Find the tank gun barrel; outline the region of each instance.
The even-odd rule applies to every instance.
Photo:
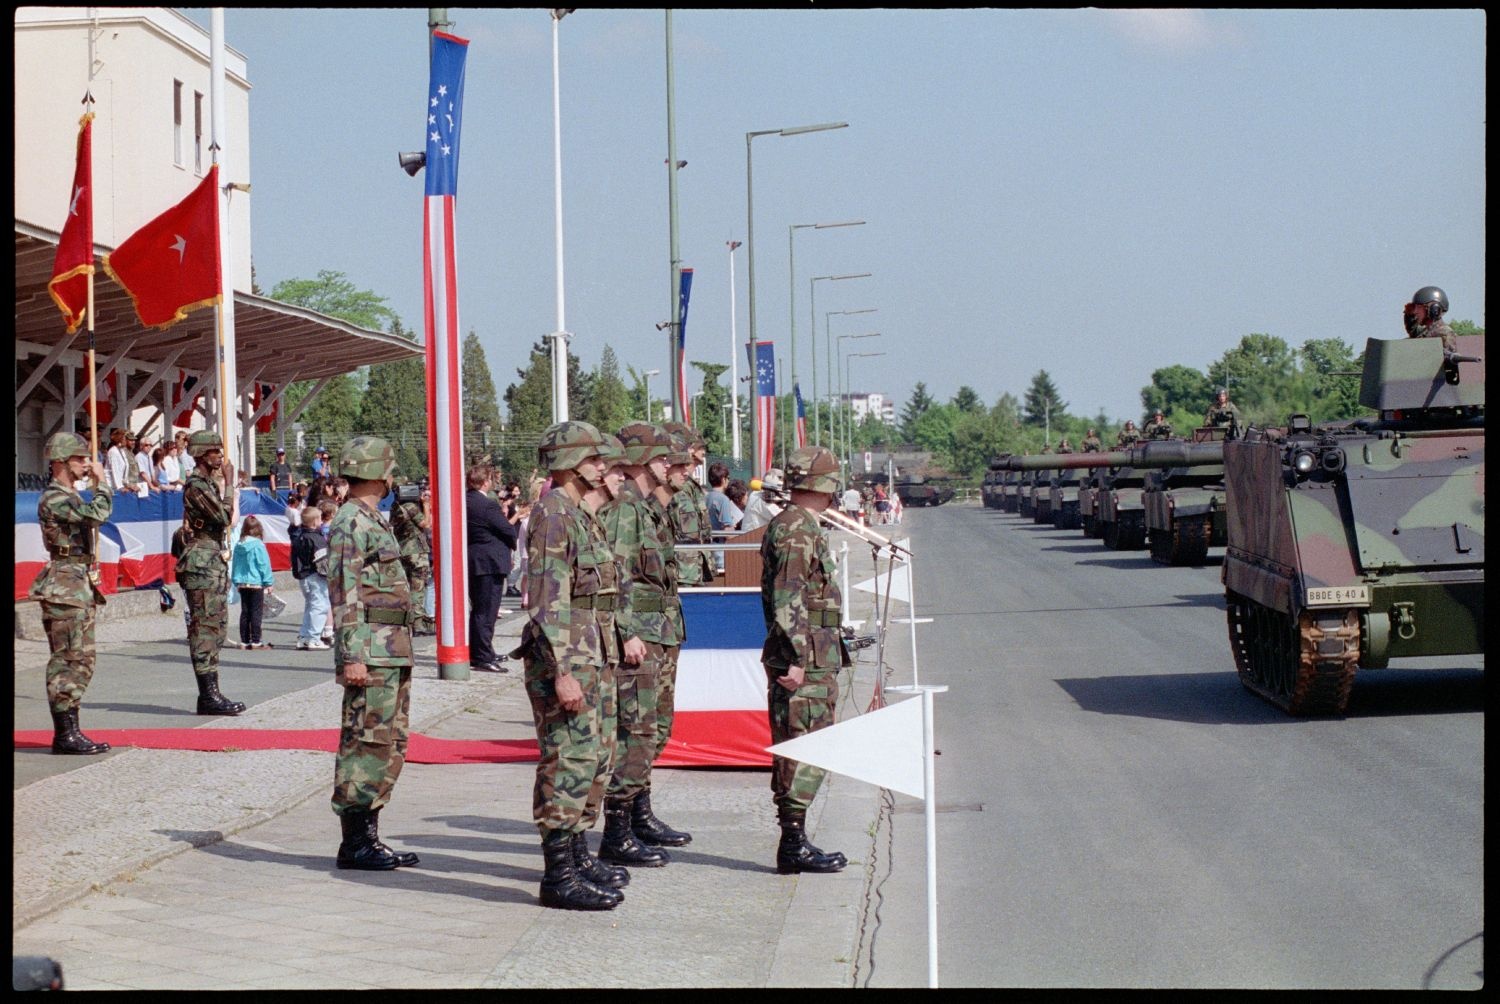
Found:
[[[1127,450],[1058,455],[1048,454],[1021,457],[1013,456],[1006,459],[1004,469],[1019,471],[1114,467],[1163,468],[1222,464],[1223,460],[1223,445],[1222,441],[1206,442],[1191,442],[1183,440],[1154,440],[1138,443]]]
[[[1121,451],[1107,453],[1099,452],[1064,454],[1043,454],[1032,456],[1011,456],[1005,462],[1004,469],[1014,471],[1091,468],[1120,466],[1129,462],[1129,453]]]

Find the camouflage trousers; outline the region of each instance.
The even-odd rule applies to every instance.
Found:
[[[431,567],[426,563],[414,563],[403,557],[402,563],[407,575],[413,606],[417,616],[417,622],[412,626],[414,631],[430,632],[434,630],[434,620],[425,614],[422,597],[432,576]]]
[[[784,669],[765,666],[768,679],[769,720],[772,743],[777,744],[834,725],[838,695],[837,669],[807,668],[803,684],[794,691],[789,691],[776,682],[785,673]],[[781,757],[772,757],[771,789],[779,812],[806,812],[816,794],[825,773],[824,769]]]
[[[616,683],[618,720],[616,757],[607,792],[607,796],[631,798],[643,790],[649,790],[651,767],[660,752],[658,727],[659,707],[659,683],[670,665],[668,654],[672,649],[646,641],[646,655],[638,667],[622,666],[616,670]]]
[[[557,700],[550,666],[545,667],[528,654],[525,660],[525,684],[536,724],[539,752],[533,796],[533,816],[544,838],[551,830],[578,834],[591,828],[597,819],[612,769],[616,744],[617,717],[615,680],[613,667],[573,666],[570,671],[583,690],[584,706],[576,713],[565,711]]]
[[[408,742],[412,667],[373,667],[368,667],[370,682],[364,687],[344,686],[340,741],[335,766],[335,784],[331,803],[334,813],[378,810],[387,804],[404,764]]]
[[[187,633],[189,647],[194,673],[200,675],[218,672],[220,651],[227,638],[228,614],[228,570],[216,575],[195,575],[182,577],[180,583],[187,597],[189,618]]]
[[[62,605],[43,601],[40,605],[43,623],[51,653],[46,672],[46,688],[51,711],[64,712],[78,709],[95,669],[95,633],[96,607],[91,604],[85,607]]]
[[[675,717],[675,693],[678,661],[681,649],[680,644],[662,648],[663,658],[656,682],[656,742],[653,763],[662,755],[670,737]],[[648,774],[644,788],[650,791],[650,779]]]

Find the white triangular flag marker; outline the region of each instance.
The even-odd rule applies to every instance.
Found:
[[[876,577],[854,584],[853,589],[885,596],[888,581],[890,594],[893,599],[910,604],[912,595],[910,566],[902,562],[897,564],[893,575],[882,570]]]
[[[924,762],[921,700],[906,700],[849,719],[824,729],[768,747],[773,754],[806,763],[921,799],[924,795]]]

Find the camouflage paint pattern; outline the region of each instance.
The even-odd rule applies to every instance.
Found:
[[[667,650],[659,644],[646,642],[646,654],[639,667],[622,666],[616,671],[617,725],[615,732],[617,743],[613,758],[613,766],[606,793],[608,797],[631,797],[649,787],[651,768],[658,756],[658,683],[667,670]]]
[[[433,630],[433,621],[423,613],[421,600],[432,574],[431,547],[422,525],[423,513],[420,503],[395,503],[391,508],[391,528],[400,548],[402,564],[407,576],[414,607],[416,620],[414,626],[418,630]]]
[[[671,735],[675,713],[675,691],[681,645],[664,646],[656,678],[656,738],[653,762],[661,756]],[[650,788],[649,777],[646,786]]]
[[[683,488],[674,495],[668,511],[677,543],[698,544],[713,543],[705,490],[694,478],[688,477]],[[709,551],[685,552],[679,557],[678,572],[679,585],[690,586],[714,581],[713,557]]]
[[[617,497],[601,509],[600,514],[610,546],[620,566],[619,595],[616,621],[621,639],[637,638],[663,645],[680,645],[685,639],[685,624],[677,591],[679,562],[668,512],[654,496],[643,496],[633,481],[626,481]],[[621,666],[621,674],[631,673],[631,667]]]
[[[217,481],[208,475],[207,467],[199,465],[188,475],[183,491],[185,546],[175,568],[178,581],[186,596],[189,610],[187,633],[190,655],[195,675],[218,673],[220,651],[227,637],[229,576],[227,544],[232,512],[231,500],[222,492]]]
[[[335,813],[378,810],[387,804],[405,761],[409,733],[411,670],[410,665],[369,667],[370,682],[364,686],[346,686],[343,693],[340,741],[335,763],[335,782],[331,805]]]
[[[1228,545],[1222,576],[1226,589],[1266,608],[1299,617],[1304,609],[1335,610],[1342,604],[1357,609],[1361,632],[1360,665],[1381,666],[1391,657],[1481,652],[1484,646],[1484,429],[1470,415],[1484,406],[1484,363],[1458,363],[1458,384],[1449,384],[1440,340],[1383,341],[1371,339],[1366,348],[1362,403],[1383,406],[1381,419],[1257,436],[1224,445],[1225,482],[1229,494]],[[1456,339],[1461,354],[1483,356],[1483,338],[1469,335]],[[1299,452],[1313,456],[1313,470],[1301,475],[1292,467]],[[1314,589],[1339,589],[1329,603],[1308,593]]]
[[[51,559],[30,586],[28,597],[38,600],[50,651],[46,672],[46,687],[50,709],[60,713],[78,708],[96,667],[94,629],[97,603],[89,577],[93,554],[93,529],[107,520],[112,512],[112,496],[107,485],[98,485],[91,500],[86,502],[78,492],[54,478],[50,481],[38,500],[38,515],[43,541]]]
[[[583,689],[584,707],[577,712],[567,712],[556,699],[554,674],[538,660],[528,656],[525,661],[525,684],[537,732],[539,755],[533,791],[533,817],[544,838],[550,830],[577,834],[589,828],[585,813],[591,809],[596,813],[598,801],[607,785],[614,729],[607,714],[614,703],[614,680],[608,666],[575,665],[570,673]]]

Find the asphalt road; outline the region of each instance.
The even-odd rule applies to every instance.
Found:
[[[1294,721],[1240,686],[1228,649],[1216,548],[1206,568],[1156,566],[1145,552],[1115,552],[1081,536],[980,507],[949,506],[908,512],[916,560],[918,614],[936,619],[920,629],[922,681],[951,686],[937,701],[940,982],[944,986],[1194,988],[1477,988],[1483,985],[1483,656],[1428,661],[1422,667],[1361,672],[1346,718]],[[926,983],[924,836],[920,802],[897,795],[886,840],[893,865],[874,877],[872,959],[861,986],[920,986]]]

